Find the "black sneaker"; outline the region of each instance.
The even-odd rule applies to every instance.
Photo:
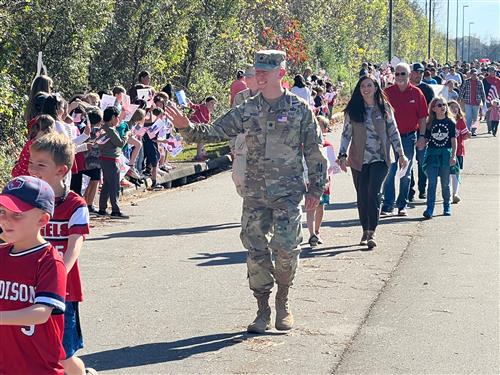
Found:
[[[124,219],[129,219],[129,216],[126,215],[120,212],[112,212],[110,215],[111,218]]]
[[[100,216],[106,216],[107,214],[107,212],[105,211],[99,210],[98,212],[97,210],[97,215]]]
[[[423,193],[419,193],[419,199],[426,199],[426,193],[425,192]]]
[[[88,205],[88,209],[89,213],[96,214],[98,212],[95,206],[91,205]]]
[[[312,235],[309,239],[309,241],[308,242],[311,247],[316,247],[318,244],[319,240],[317,236],[316,235]]]
[[[377,245],[374,234],[372,234],[374,233],[370,234],[368,239],[367,241],[367,245],[368,249],[372,249],[376,247],[377,247]]]
[[[153,183],[149,189],[149,190],[156,191],[160,191],[164,189],[162,185],[155,183]]]

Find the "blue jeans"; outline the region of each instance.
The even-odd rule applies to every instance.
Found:
[[[436,198],[436,192],[438,175],[440,177],[443,202],[444,209],[449,208],[450,204],[450,198],[451,194],[450,189],[450,166],[440,167],[427,166],[427,170],[426,171],[428,179],[427,202],[427,212],[431,215],[433,215]]]
[[[83,348],[83,339],[80,324],[80,319],[79,315],[78,302],[65,302],[66,307],[64,315],[64,323],[63,346],[65,350],[66,354],[66,359],[73,357],[78,350]]]
[[[405,176],[400,179],[399,194],[396,203],[398,210],[405,209],[408,203],[408,197],[410,186],[412,165],[415,152],[417,133],[415,132],[401,138],[404,153],[408,160],[409,164]],[[384,184],[383,191],[383,200],[382,211],[387,212],[392,212],[394,206],[395,194],[395,179],[398,168],[398,163],[399,155],[396,155],[396,162],[391,165],[389,172]]]
[[[465,104],[465,108],[466,124],[469,131],[470,131],[473,123],[477,121],[478,116],[479,106],[474,106],[469,104]]]

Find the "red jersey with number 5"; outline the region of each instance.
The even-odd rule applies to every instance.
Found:
[[[12,245],[0,245],[0,311],[10,311],[23,309],[36,304],[46,305],[52,308],[52,313],[46,323],[26,327],[18,326],[0,325],[0,374],[5,375],[32,374],[50,374],[63,375],[64,371],[59,361],[65,358],[65,353],[62,344],[64,325],[64,314],[65,306],[64,299],[66,284],[66,270],[62,259],[52,245],[46,243],[19,253],[12,253]]]
[[[89,233],[89,214],[86,202],[83,198],[71,190],[64,199],[56,198],[56,204],[53,216],[45,227],[41,231],[42,236],[53,245],[62,256],[66,253],[67,249],[69,236],[75,234],[84,236]],[[67,276],[67,284],[65,300],[68,302],[82,302],[83,296],[78,259]]]

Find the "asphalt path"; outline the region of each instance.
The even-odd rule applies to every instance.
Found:
[[[127,221],[96,222],[82,252],[80,261],[86,297],[80,308],[86,348],[79,353],[87,364],[104,374],[408,374],[499,374],[499,241],[498,232],[499,188],[498,139],[482,134],[468,142],[462,189],[463,201],[453,207],[452,217],[438,216],[429,221],[422,221],[423,202],[417,200],[406,218],[394,217],[383,219],[377,232],[378,248],[368,252],[357,244],[361,235],[351,174],[336,175],[333,184],[332,204],[326,210],[322,232],[325,244],[313,249],[304,243],[298,274],[291,295],[296,327],[287,334],[272,330],[264,335],[250,335],[245,332],[247,324],[253,320],[256,308],[246,277],[246,252],[239,239],[241,210],[241,198],[236,194],[229,172],[224,172],[197,183],[155,194],[123,209],[133,217]],[[333,135],[333,145],[339,145],[339,131]],[[438,202],[437,213],[442,212]]]

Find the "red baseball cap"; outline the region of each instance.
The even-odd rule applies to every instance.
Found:
[[[51,187],[44,181],[31,176],[19,176],[8,182],[8,183],[0,195],[0,206],[2,206],[13,212],[20,213],[28,211],[34,208],[38,208],[48,213],[52,216],[54,209],[54,193]]]

